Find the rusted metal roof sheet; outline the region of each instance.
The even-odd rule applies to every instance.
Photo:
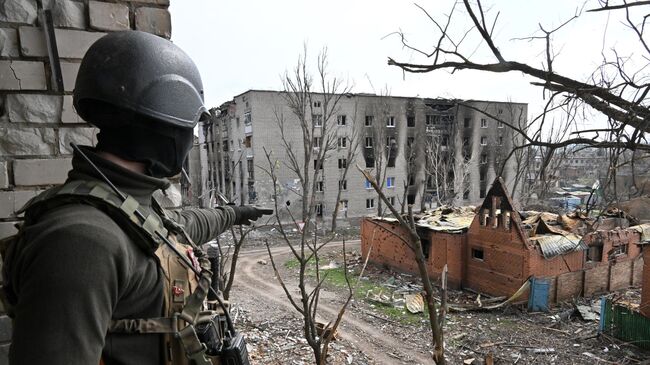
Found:
[[[547,259],[548,259],[571,252],[578,251],[587,250],[588,246],[583,242],[580,236],[571,234],[566,236],[560,235],[541,235],[530,238],[537,243],[542,251],[542,255]]]

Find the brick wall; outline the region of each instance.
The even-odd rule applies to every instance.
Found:
[[[364,218],[361,223],[362,253],[365,257],[370,250],[369,261],[375,264],[384,265],[402,271],[418,275],[419,273],[414,253],[404,242],[395,237],[395,233],[404,238],[408,237],[408,232],[396,223],[372,220],[368,218]],[[450,288],[461,289],[464,267],[462,261],[462,256],[465,249],[467,236],[463,234],[453,234],[441,232],[429,231],[420,236],[430,241],[431,245],[427,251],[427,271],[431,278],[438,279],[446,263],[448,267],[448,284]]]
[[[169,0],[112,1],[108,2],[87,0],[0,0],[0,102],[3,106],[0,117],[0,238],[13,234],[16,230],[13,224],[19,219],[14,214],[26,201],[51,185],[63,182],[70,167],[71,150],[69,146],[70,140],[80,144],[94,144],[96,131],[77,116],[72,106],[72,91],[81,59],[90,45],[107,32],[134,29],[150,32],[167,38],[171,37],[171,20],[168,10]],[[65,91],[61,94],[54,91],[45,39],[38,17],[39,9],[51,9],[54,23]],[[6,354],[11,331],[8,318],[0,316],[0,344],[0,364],[6,363]]]

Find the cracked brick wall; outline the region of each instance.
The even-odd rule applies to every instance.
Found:
[[[150,32],[166,38],[171,37],[171,19],[168,10],[169,0],[100,1],[86,0],[0,0],[0,207],[0,239],[16,232],[15,223],[20,219],[15,212],[29,199],[50,186],[64,182],[70,167],[71,153],[69,142],[73,141],[79,144],[94,144],[96,130],[79,118],[72,107],[72,92],[81,59],[91,44],[107,32],[134,29]],[[45,39],[38,16],[40,9],[51,9],[64,84],[64,93],[54,93]],[[7,363],[8,344],[11,336],[10,320],[5,316],[0,316],[0,365]]]

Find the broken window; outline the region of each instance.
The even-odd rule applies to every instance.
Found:
[[[387,137],[386,142],[386,146],[389,147],[394,146],[392,145],[396,144],[396,140],[395,137]]]
[[[366,115],[365,118],[365,126],[372,126],[374,118],[374,116],[370,115]]]
[[[322,203],[317,203],[315,206],[315,210],[317,218],[318,217],[322,217],[323,215],[323,207]]]
[[[347,137],[338,137],[337,144],[338,144],[338,148],[347,148]]]
[[[253,159],[248,159],[247,161],[247,165],[248,179],[250,180],[254,180],[254,166]]]
[[[415,117],[413,116],[407,116],[407,127],[415,127]]]
[[[249,125],[253,123],[252,122],[251,113],[250,112],[246,112],[244,115],[244,123],[245,125]]]
[[[598,242],[598,243],[592,246],[590,246],[588,251],[587,252],[586,262],[600,262],[602,261],[603,247],[602,242]]]
[[[322,114],[314,114],[312,115],[313,125],[316,127],[321,127],[323,122]]]
[[[499,146],[503,145],[503,136],[499,136],[498,139],[498,144]]]
[[[425,119],[425,123],[428,127],[429,126],[434,124],[434,116],[432,115],[426,115]]]
[[[471,250],[472,258],[477,260],[484,261],[484,253],[483,249],[473,248]]]
[[[347,119],[346,115],[338,115],[337,118],[337,125],[341,126],[345,126],[346,124],[346,119]]]
[[[314,101],[313,106],[319,108],[317,107],[321,107],[321,102],[319,101]]]
[[[375,208],[374,207],[374,199],[372,198],[368,198],[370,199],[366,199],[366,208],[369,209]]]
[[[620,256],[624,256],[627,255],[628,249],[628,244],[621,244],[621,245],[613,247],[610,251],[608,256],[608,260],[610,261]]]
[[[343,191],[346,191],[347,189],[347,180],[339,180],[339,189]]]
[[[489,210],[487,209],[485,209],[480,212],[479,220],[479,224],[482,226],[486,226],[488,221],[489,214]]]
[[[480,123],[480,127],[483,128],[488,128],[488,123],[487,119],[483,118],[482,118]]]
[[[480,139],[480,143],[482,146],[486,146],[487,144],[487,137],[483,136]]]
[[[485,154],[481,154],[481,156],[480,163],[483,164],[487,164],[488,160],[488,158],[487,154],[483,153]]]
[[[412,147],[414,143],[414,137],[407,137],[407,147]]]
[[[420,238],[422,250],[422,252],[426,260],[427,259],[428,260],[430,256],[431,246],[431,241],[428,239]]]
[[[498,123],[498,128],[504,128],[504,123],[500,121]]]
[[[347,159],[343,158],[339,158],[341,159],[338,159],[338,167],[339,169],[343,169],[347,168]]]
[[[371,189],[373,188],[372,185],[369,180],[366,179],[364,183],[365,190],[366,189]]]
[[[395,203],[395,197],[393,196],[389,197],[388,198],[388,202],[391,204],[389,205],[393,205],[394,207]]]
[[[463,198],[464,200],[468,200],[469,198],[469,192],[470,194],[469,190],[465,190],[463,194]]]
[[[313,147],[316,148],[320,148],[321,146],[321,137],[314,137],[313,140]]]
[[[512,218],[511,213],[510,211],[506,211],[503,217],[504,221],[504,228],[506,231],[510,231],[511,227],[511,220]]]
[[[480,198],[485,198],[486,194],[486,191],[484,187],[483,186],[480,190]]]
[[[470,126],[470,124],[471,118],[464,118],[464,128],[469,128]]]
[[[252,145],[252,136],[246,136],[244,142],[245,147],[250,148]]]
[[[323,192],[324,188],[324,182],[322,181],[317,181],[315,191],[318,192]]]
[[[386,126],[389,127],[395,127],[395,117],[393,116],[388,116],[386,120]]]
[[[372,148],[373,146],[373,138],[371,137],[366,137],[365,140],[365,148]]]
[[[314,170],[318,170],[321,169],[322,171],[323,167],[319,160],[317,159],[315,159],[314,162]]]
[[[408,195],[407,196],[407,204],[411,204],[409,205],[415,204],[415,198],[416,198],[415,194],[410,194]]]

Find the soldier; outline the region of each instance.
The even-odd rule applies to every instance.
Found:
[[[107,34],[91,46],[81,63],[74,91],[74,104],[79,116],[99,129],[96,148],[83,147],[73,154],[72,168],[64,185],[50,189],[32,200],[24,207],[25,221],[18,234],[11,240],[5,256],[5,291],[14,322],[10,364],[50,365],[129,364],[137,365],[190,363],[185,355],[197,342],[192,338],[179,344],[172,339],[183,326],[172,327],[169,322],[188,311],[191,295],[198,296],[204,275],[199,279],[181,263],[204,261],[194,247],[176,244],[187,258],[176,257],[156,235],[161,232],[172,238],[184,230],[196,244],[205,243],[233,225],[249,224],[268,212],[249,206],[228,206],[211,209],[190,208],[179,211],[164,211],[152,197],[153,192],[170,186],[166,177],[177,176],[192,145],[194,126],[209,115],[203,103],[203,90],[199,72],[190,58],[179,47],[164,39],[137,30]],[[105,175],[127,198],[123,202],[100,175]],[[189,323],[194,319],[181,316]],[[137,212],[147,219],[138,219]]]

